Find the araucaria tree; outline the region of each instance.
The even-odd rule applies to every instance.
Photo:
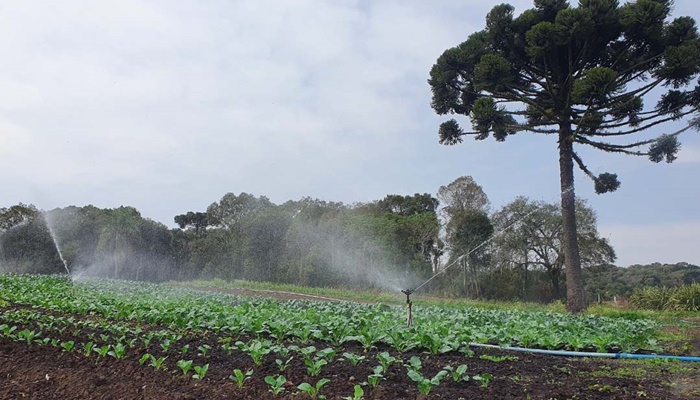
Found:
[[[439,129],[439,142],[450,145],[460,143],[464,135],[474,135],[477,140],[486,139],[491,133],[498,142],[522,131],[555,136],[558,140],[562,214],[564,226],[563,239],[567,286],[567,309],[572,312],[581,312],[586,308],[576,231],[574,183],[574,162],[594,183],[597,194],[613,191],[620,185],[615,174],[604,173],[597,176],[591,173],[576,149],[587,146],[608,152],[645,156],[654,162],[674,160],[680,147],[676,135],[699,124],[693,119],[684,129],[650,139],[639,134],[667,122],[681,119],[696,111],[700,100],[700,86],[690,87],[700,70],[700,42],[695,22],[690,16],[668,20],[672,5],[670,0],[637,0],[620,6],[616,0],[580,0],[578,7],[571,7],[565,0],[535,0],[534,7],[514,17],[514,7],[506,4],[496,6],[487,15],[485,29],[473,34],[463,43],[444,52],[431,69],[429,83],[432,89],[432,107],[439,114],[460,114],[471,118],[472,131],[463,130],[455,119],[442,123]],[[655,104],[647,107],[644,100],[652,100]]]

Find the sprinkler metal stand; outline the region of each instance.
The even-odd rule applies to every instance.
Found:
[[[414,292],[410,289],[405,289],[400,291],[406,295],[407,313],[407,327],[410,327],[412,322],[412,303],[410,299],[410,295]]]

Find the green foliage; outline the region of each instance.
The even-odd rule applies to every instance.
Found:
[[[368,375],[367,379],[369,384],[371,388],[376,388],[381,380],[384,379],[384,374],[386,371],[381,364],[377,366],[375,366],[372,370],[372,374]]]
[[[442,378],[448,374],[448,371],[444,370],[439,371],[433,378],[430,379],[424,378],[418,371],[410,369],[408,373],[409,378],[418,384],[418,389],[420,393],[427,396],[430,392],[433,387],[439,385]]]
[[[234,369],[233,373],[234,374],[229,376],[229,379],[235,382],[236,382],[238,388],[242,388],[246,380],[250,379],[250,378],[253,374],[254,370],[248,370],[245,374],[239,369]]]
[[[269,375],[264,378],[264,380],[270,387],[269,391],[276,395],[281,393],[285,390],[284,385],[287,381],[285,377],[279,374],[277,377],[269,376]]]
[[[343,399],[346,400],[362,400],[364,395],[364,391],[361,385],[355,385],[353,391],[353,396],[344,397]]]
[[[201,380],[205,377],[209,367],[208,363],[202,366],[194,366],[195,374],[193,374],[192,378],[194,379]]]
[[[634,291],[630,297],[630,302],[637,307],[642,309],[659,310],[690,311],[700,311],[700,283],[695,282],[688,285],[683,285],[671,288],[667,287],[645,287]]]
[[[493,378],[492,374],[488,373],[484,373],[482,374],[473,376],[472,379],[479,382],[483,388],[488,388],[489,385]]]
[[[460,364],[456,369],[449,365],[444,367],[444,370],[451,374],[453,381],[456,382],[465,381],[469,379],[469,377],[466,373],[467,369],[467,364]]]
[[[183,374],[183,375],[187,375],[190,369],[192,368],[193,362],[192,360],[180,360],[177,362],[177,366],[182,370]]]
[[[563,234],[567,241],[577,241],[574,186],[574,164],[593,181],[597,193],[613,192],[621,185],[613,173],[592,174],[577,149],[587,147],[607,152],[649,157],[654,162],[674,160],[680,147],[676,137],[687,130],[700,128],[697,119],[689,120],[684,128],[656,139],[638,138],[644,131],[697,113],[700,109],[700,87],[694,84],[700,73],[700,36],[691,17],[670,20],[670,1],[635,1],[622,3],[615,1],[581,1],[574,7],[564,0],[536,1],[534,7],[514,18],[514,7],[504,4],[494,6],[487,16],[485,29],[470,35],[465,42],[444,51],[430,70],[431,105],[438,115],[458,114],[471,120],[471,130],[462,129],[457,120],[451,119],[441,124],[438,132],[440,143],[451,145],[462,142],[462,136],[471,135],[478,141],[493,135],[497,142],[519,132],[555,136],[558,144],[562,198]],[[573,313],[585,310],[580,256],[574,245],[564,248],[569,275],[567,309]],[[654,89],[666,88],[656,106],[644,106],[644,99],[657,95]]]
[[[51,309],[53,313],[67,312],[78,315],[92,315],[91,319],[116,318],[122,323],[103,325],[95,322],[105,337],[93,338],[100,344],[90,348],[102,356],[118,348],[125,326],[140,326],[146,323],[156,326],[169,326],[168,330],[151,330],[137,334],[140,343],[147,338],[151,347],[160,350],[159,344],[166,342],[177,344],[181,337],[177,332],[184,329],[213,332],[225,338],[232,332],[242,336],[253,335],[269,322],[284,325],[284,332],[292,332],[304,327],[319,333],[315,340],[324,341],[331,337],[328,326],[354,321],[349,334],[354,337],[368,337],[367,342],[390,346],[386,327],[404,325],[405,307],[345,302],[288,302],[256,297],[240,297],[217,293],[187,291],[160,285],[110,280],[85,280],[73,296],[66,296],[58,278],[47,276],[0,275],[0,287],[8,302],[30,306],[25,309],[2,312],[1,331],[33,342],[39,335],[33,326],[20,335],[11,327],[46,321],[75,329],[74,323],[67,318],[44,315],[37,310]],[[419,343],[435,352],[458,351],[462,342],[492,342],[511,345],[531,345],[542,348],[558,348],[617,347],[627,352],[648,348],[650,341],[658,335],[658,325],[646,319],[605,318],[590,315],[574,316],[554,312],[505,310],[495,308],[430,306],[421,306],[421,329],[404,329],[407,340]],[[308,346],[289,350],[298,352],[315,374],[333,353]],[[272,351],[273,345],[267,340],[255,339],[246,343],[238,342],[242,349],[262,355]],[[388,351],[376,357],[379,364],[377,374],[384,375],[397,358]],[[164,357],[158,360],[155,353],[140,361],[150,361],[155,368],[163,366]]]
[[[321,378],[313,387],[311,384],[304,382],[296,387],[303,392],[307,393],[312,399],[321,398],[325,398],[325,396],[319,396],[318,394],[322,387],[329,383],[331,379]]]
[[[344,351],[343,356],[348,360],[349,360],[352,365],[355,366],[359,365],[362,360],[366,359],[366,357],[361,355],[357,355],[353,353],[345,352]]]
[[[630,297],[629,301],[638,308],[657,310],[661,310],[665,309],[671,296],[672,289],[667,287],[644,287],[634,291]]]

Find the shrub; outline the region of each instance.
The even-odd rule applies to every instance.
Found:
[[[666,306],[671,296],[673,289],[666,287],[643,287],[643,288],[635,290],[630,297],[630,302],[635,306],[642,309],[659,310],[663,310]]]
[[[666,308],[671,310],[682,311],[700,311],[700,283],[695,282],[689,285],[685,285],[675,288],[669,298]]]
[[[634,291],[630,298],[630,302],[639,309],[662,310],[685,311],[700,311],[700,283],[695,282],[689,285],[684,285],[672,288],[664,287],[645,287]]]

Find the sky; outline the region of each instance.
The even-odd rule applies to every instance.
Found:
[[[146,0],[92,1],[4,0],[0,8],[0,208],[27,202],[45,210],[72,205],[111,208],[126,205],[135,207],[146,217],[174,227],[173,216],[190,211],[203,211],[226,193],[264,195],[277,204],[307,196],[346,203],[374,201],[390,194],[434,193],[460,176],[470,175],[482,186],[496,210],[519,196],[558,203],[559,186],[556,138],[520,133],[503,142],[466,140],[456,147],[438,144],[437,128],[448,117],[435,115],[430,106],[429,70],[443,51],[464,42],[471,33],[483,29],[487,12],[502,1],[477,0]],[[575,192],[597,211],[600,235],[610,240],[618,255],[617,265],[689,262],[700,266],[700,132],[691,131],[681,137],[682,149],[675,164],[653,164],[647,159],[580,150],[591,171],[617,173],[623,185],[614,193],[595,195],[591,181],[577,171]],[[676,0],[673,16],[700,15],[700,4],[692,0]],[[533,1],[515,0],[516,15],[533,5]],[[647,138],[681,127],[670,125],[650,131]],[[467,128],[467,119],[457,118]]]

